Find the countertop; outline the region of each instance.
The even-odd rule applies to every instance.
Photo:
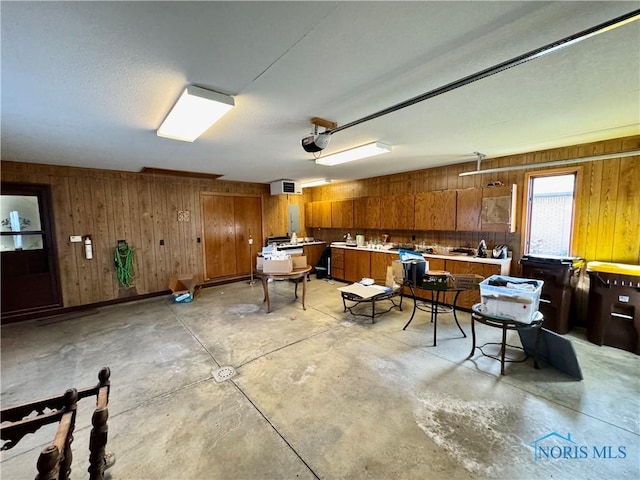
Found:
[[[501,259],[483,258],[465,255],[449,255],[427,254],[423,253],[422,255],[427,259],[431,258],[438,259],[459,261],[463,261],[504,266],[511,263],[512,258]],[[338,244],[333,244],[329,245],[334,248],[340,248],[352,250],[360,250],[372,252],[392,254],[398,255],[398,250],[378,249],[374,249],[366,247],[357,247]]]
[[[276,246],[280,249],[288,249],[297,247],[301,247],[309,245],[319,245],[328,243],[324,241],[320,241],[304,242],[300,241],[294,244],[288,243],[290,244],[284,244],[278,245]]]

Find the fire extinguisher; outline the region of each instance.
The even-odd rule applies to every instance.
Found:
[[[85,258],[88,259],[92,259],[93,257],[92,246],[92,242],[90,236],[86,235],[84,239],[85,254]]]

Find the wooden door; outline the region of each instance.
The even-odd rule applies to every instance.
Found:
[[[477,232],[481,230],[481,226],[482,192],[482,188],[472,188],[457,191],[456,212],[456,231],[473,231]]]
[[[400,230],[410,230],[414,229],[414,194],[400,194],[398,195],[381,197],[381,206],[380,210],[381,220],[381,227],[385,229]]]
[[[370,277],[379,282],[383,284],[386,279],[387,267],[392,265],[393,260],[397,260],[398,256],[393,254],[378,252],[371,252],[370,271]]]
[[[321,244],[305,245],[303,247],[303,253],[307,258],[307,264],[315,269],[325,248],[326,248],[326,242]]]
[[[352,282],[356,282],[366,277],[370,278],[371,273],[370,264],[370,251],[362,250],[344,249],[344,262],[345,280]]]
[[[262,202],[261,197],[249,197],[201,193],[203,230],[205,261],[205,279],[233,276],[246,275],[250,273],[257,252],[263,244],[262,227]],[[253,244],[249,244],[249,237],[253,238]]]
[[[313,207],[312,202],[308,202],[304,204],[304,216],[305,214],[304,223],[308,235],[312,235],[312,227],[316,226],[314,222],[313,213]]]
[[[234,197],[228,196],[202,194],[202,214],[205,260],[205,279],[209,279],[224,276],[235,275],[237,271],[236,256]]]
[[[63,306],[59,285],[59,278],[52,215],[50,190],[49,186],[41,185],[2,183],[1,222],[0,228],[2,245],[1,262],[1,309],[3,317],[44,310]]]
[[[331,228],[331,202],[327,201],[319,201],[317,202],[312,202],[312,217],[315,225],[315,227],[326,228]]]
[[[331,276],[336,279],[341,280],[345,280],[344,255],[345,249],[341,248],[331,248]]]
[[[380,205],[381,201],[380,197],[366,197],[353,199],[354,228],[373,229],[380,229]]]
[[[256,254],[263,244],[262,235],[262,203],[260,197],[233,197],[234,209],[235,244],[236,260],[236,274],[240,275],[249,274],[254,267]],[[249,237],[253,238],[253,245],[249,244]]]
[[[349,229],[353,227],[353,200],[343,200],[341,201],[335,201],[331,202],[331,228],[344,228]]]
[[[456,191],[444,191],[424,192],[416,194],[415,203],[415,230],[434,230],[451,231],[455,230],[456,224]]]

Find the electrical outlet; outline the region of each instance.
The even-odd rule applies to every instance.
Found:
[[[165,242],[162,238],[159,242],[160,245],[163,246],[165,245]]]

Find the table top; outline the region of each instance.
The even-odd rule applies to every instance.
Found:
[[[356,283],[346,286],[338,288],[338,289],[343,297],[363,299],[363,300],[372,299],[376,300],[385,296],[393,296],[401,292],[401,285],[395,285],[392,287],[388,287],[383,284],[376,284],[372,286],[389,288],[389,290],[373,289],[368,286],[362,285],[356,282]]]
[[[307,266],[303,268],[295,269],[288,273],[276,273],[266,272],[266,273],[261,270],[256,270],[255,275],[260,278],[286,279],[290,279],[299,278],[310,272],[313,268],[311,266]]]
[[[510,323],[524,326],[535,325],[542,322],[544,318],[542,313],[538,311],[535,312],[533,320],[529,323],[521,322],[513,319],[490,314],[484,311],[482,303],[477,303],[472,306],[472,312],[475,314],[485,318],[491,320],[498,322]]]

